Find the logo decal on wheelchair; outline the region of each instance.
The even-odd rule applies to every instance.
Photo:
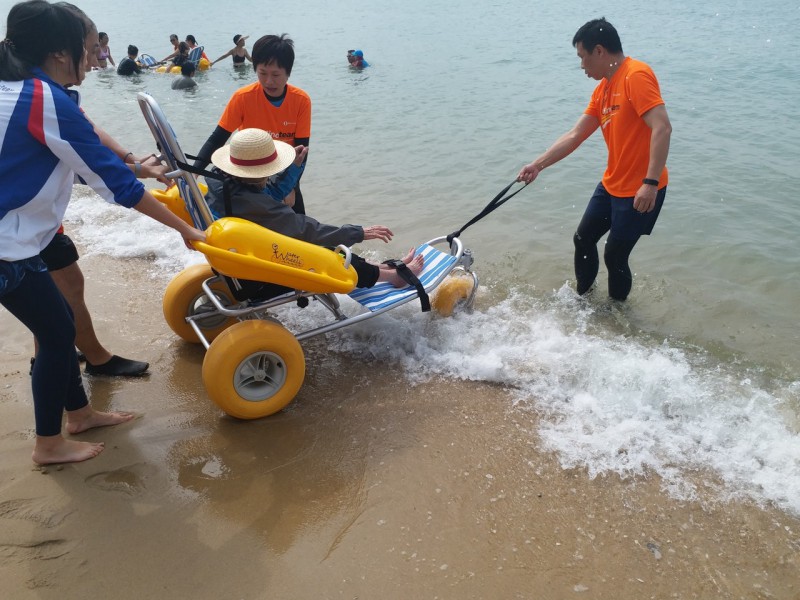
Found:
[[[280,248],[277,243],[273,243],[272,247],[273,251],[273,261],[295,267],[302,268],[303,264],[302,258],[298,255],[292,252],[280,252]]]

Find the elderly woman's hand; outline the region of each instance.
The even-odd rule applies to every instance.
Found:
[[[373,225],[375,226],[364,227],[364,241],[378,239],[388,243],[393,237],[393,233],[388,227],[380,225]]]

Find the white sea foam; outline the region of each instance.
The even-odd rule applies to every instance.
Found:
[[[94,254],[104,254],[117,257],[135,257],[152,259],[157,272],[176,273],[187,266],[205,261],[203,255],[185,248],[179,235],[173,230],[135,211],[107,203],[85,186],[76,186],[65,219],[65,229],[68,234],[84,243],[88,251]]]
[[[373,356],[402,366],[418,383],[433,375],[500,383],[512,389],[520,409],[531,409],[539,416],[538,434],[546,448],[556,451],[564,468],[583,467],[591,477],[612,473],[625,477],[656,473],[663,478],[665,488],[676,498],[696,499],[700,490],[710,490],[717,499],[749,498],[758,502],[770,501],[794,514],[800,514],[800,435],[791,429],[785,416],[797,412],[797,382],[775,382],[768,390],[741,379],[741,369],[730,370],[697,348],[681,348],[667,342],[648,344],[629,336],[587,331],[595,311],[575,301],[574,293],[564,288],[552,297],[535,301],[519,292],[495,304],[447,320],[420,314],[413,304],[341,334],[344,352]]]

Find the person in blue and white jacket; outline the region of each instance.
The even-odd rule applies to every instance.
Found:
[[[205,238],[203,233],[186,224],[151,196],[118,156],[102,144],[89,122],[67,92],[66,86],[81,84],[86,74],[87,56],[84,46],[86,34],[84,21],[64,4],[52,4],[44,0],[30,0],[13,5],[8,15],[5,40],[0,41],[0,303],[33,333],[40,345],[32,375],[36,438],[32,459],[39,464],[74,462],[90,459],[101,452],[104,444],[65,439],[61,432],[61,419],[66,409],[66,431],[71,434],[131,420],[131,412],[97,412],[91,407],[82,383],[75,345],[75,330],[70,308],[56,287],[39,255],[58,230],[67,207],[76,173],[107,201],[133,208],[178,231],[187,245]]]

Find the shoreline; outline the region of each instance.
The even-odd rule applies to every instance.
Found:
[[[0,392],[0,449],[5,457],[0,471],[0,573],[11,598],[89,597],[304,598],[567,598],[579,593],[584,598],[796,598],[800,592],[800,520],[777,510],[738,502],[679,502],[665,495],[657,478],[588,477],[584,469],[562,469],[555,454],[541,450],[536,435],[536,413],[514,409],[510,395],[497,384],[436,380],[414,386],[385,364],[362,364],[327,350],[332,338],[306,341],[307,376],[299,396],[283,413],[256,421],[237,421],[223,415],[205,396],[200,376],[203,349],[180,342],[162,321],[161,291],[149,276],[146,261],[92,256],[81,258],[89,304],[100,339],[114,353],[151,362],[150,376],[127,380],[84,378],[94,405],[137,412],[133,423],[89,432],[79,438],[107,441],[101,456],[83,463],[37,468],[31,461],[33,418],[27,367],[32,345],[28,332],[3,309],[1,313],[3,374]]]

